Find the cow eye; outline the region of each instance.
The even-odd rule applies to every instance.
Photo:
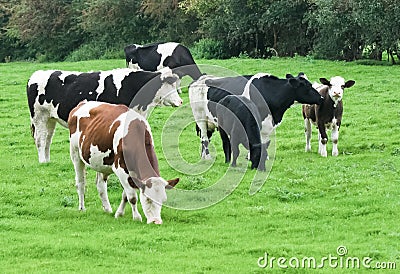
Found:
[[[346,87],[343,85],[340,87],[343,89]]]

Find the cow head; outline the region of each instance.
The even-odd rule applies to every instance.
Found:
[[[289,74],[285,76],[288,80],[289,85],[294,89],[295,93],[295,101],[296,101],[303,104],[321,104],[323,100],[323,97],[319,94],[317,90],[313,88],[311,83],[308,80],[305,74],[300,72],[296,78]]]
[[[342,100],[343,96],[344,89],[352,87],[355,83],[355,81],[354,80],[350,80],[346,82],[345,82],[344,78],[343,78],[339,76],[335,76],[330,79],[330,81],[329,81],[325,78],[320,78],[320,82],[324,85],[326,85],[330,88],[328,90],[330,98],[334,101],[335,105],[340,101]]]
[[[162,224],[161,213],[162,204],[167,200],[166,189],[171,189],[179,182],[179,178],[167,181],[160,177],[152,177],[144,181],[136,182],[140,190],[140,199],[144,213],[146,217],[148,224],[153,223],[158,224]]]
[[[178,107],[182,105],[183,102],[178,93],[179,78],[176,74],[172,73],[172,70],[168,68],[164,68],[159,71],[161,73],[160,77],[161,83],[161,88],[157,92],[156,96],[157,100],[157,104],[161,105]]]

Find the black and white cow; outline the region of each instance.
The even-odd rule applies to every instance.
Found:
[[[176,85],[178,78],[168,67],[158,72],[136,71],[126,68],[107,71],[85,73],[53,70],[45,71],[36,71],[30,78],[27,85],[27,95],[30,112],[32,133],[38,150],[39,162],[50,162],[50,146],[57,121],[66,128],[69,113],[81,100],[99,101],[122,104],[132,107],[145,117],[150,109],[157,105],[178,106],[182,105],[182,100],[177,92]]]
[[[124,189],[121,203],[115,214],[116,218],[123,215],[125,206],[128,200],[132,208],[133,220],[143,221],[137,207],[137,188],[140,192],[140,201],[148,223],[162,224],[161,207],[167,198],[166,189],[174,187],[179,182],[179,178],[167,181],[160,177],[159,169],[150,127],[146,119],[135,111],[125,106],[92,101],[83,101],[70,112],[68,123],[70,134],[70,149],[71,159],[74,165],[76,184],[79,200],[79,210],[85,210],[84,199],[86,181],[85,165],[97,171],[96,183],[99,195],[102,201],[104,211],[111,213],[112,209],[107,195],[107,179],[113,172],[117,175]]]
[[[188,48],[178,43],[170,42],[165,43],[157,43],[146,45],[139,45],[133,44],[128,46],[124,49],[127,67],[149,71],[157,71],[165,67],[172,69],[174,73],[178,75],[180,79],[186,75],[190,76],[193,80],[197,80],[202,75],[191,54]],[[180,87],[180,83],[178,83],[178,87]]]
[[[260,133],[261,127],[261,118],[258,112],[257,106],[250,100],[244,96],[240,95],[228,95],[219,101],[216,107],[216,113],[218,121],[218,129],[222,140],[226,163],[230,162],[232,153],[232,166],[236,166],[236,161],[239,155],[239,144],[242,144],[250,153],[251,169],[257,168],[263,172],[265,169],[265,162],[267,158],[267,148],[262,146]]]
[[[261,142],[265,148],[270,141],[269,136],[277,125],[279,125],[286,110],[296,101],[300,103],[316,104],[320,104],[323,99],[319,93],[314,89],[309,81],[305,78],[302,72],[296,78],[288,74],[286,79],[280,79],[274,76],[263,73],[259,73],[254,75],[231,77],[217,78],[207,75],[203,76],[189,86],[189,97],[194,117],[200,133],[202,148],[202,159],[211,159],[208,148],[209,139],[215,129],[218,125],[218,119],[215,111],[217,103],[225,97],[231,94],[238,95],[242,95],[250,99],[256,106],[261,118]]]
[[[324,98],[324,101],[319,105],[303,105],[303,116],[305,124],[306,147],[305,149],[308,153],[311,149],[312,123],[318,127],[319,135],[319,147],[318,152],[322,157],[327,157],[327,151],[326,146],[328,139],[326,131],[328,129],[332,129],[331,136],[333,145],[332,152],[332,156],[338,156],[338,145],[339,131],[341,124],[343,112],[343,95],[344,89],[352,87],[356,82],[352,80],[346,81],[340,76],[334,76],[329,81],[325,78],[320,78],[322,85],[317,83],[313,85]]]

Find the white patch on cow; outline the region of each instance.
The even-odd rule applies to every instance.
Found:
[[[334,106],[336,107],[338,103],[342,100],[343,96],[343,88],[345,84],[345,80],[341,77],[339,76],[335,76],[330,79],[330,83],[331,85],[329,88],[329,94],[330,98],[334,101]]]
[[[274,125],[273,117],[270,113],[262,122],[262,127],[260,132],[261,134],[261,141],[264,145],[265,144],[269,141],[269,137],[277,125]]]
[[[28,86],[32,85],[33,84],[37,84],[38,86],[38,95],[46,94],[45,93],[45,88],[48,82],[50,75],[56,71],[54,70],[48,70],[46,71],[40,70],[33,73],[28,82]]]
[[[96,101],[97,99],[98,101],[99,96],[104,92],[104,88],[105,88],[104,82],[107,76],[108,77],[110,74],[111,73],[103,72],[104,71],[100,72],[99,79],[98,84],[99,82],[99,84],[95,92],[97,93]]]
[[[163,68],[163,64],[166,58],[172,55],[172,54],[175,49],[179,44],[177,43],[171,42],[169,43],[159,44],[157,48],[157,51],[160,55],[161,53],[161,60],[159,66],[158,64],[157,70],[159,70]]]
[[[85,117],[90,117],[90,110],[101,105],[102,103],[103,102],[91,101],[86,101],[85,99],[85,104],[81,107],[78,108],[74,114],[74,116],[76,116],[80,118]]]
[[[90,147],[90,155],[89,162],[88,164],[95,170],[99,172],[110,173],[111,173],[111,168],[107,166],[105,166],[103,161],[105,157],[109,157],[111,150],[109,149],[105,152],[100,151],[98,147],[91,144]]]
[[[264,77],[264,76],[268,76],[271,74],[261,73],[256,73],[258,74],[253,75],[248,81],[245,86],[244,91],[242,95],[246,97],[246,98],[250,100],[250,88],[252,83],[254,79],[258,79]]]
[[[133,70],[128,68],[123,68],[125,69],[116,69],[111,71],[111,73],[109,72],[101,72],[106,74],[109,73],[106,77],[111,74],[112,76],[113,74],[113,82],[116,87],[117,91],[116,94],[117,98],[119,96],[119,92],[122,87],[122,82],[125,78],[127,76],[132,72],[133,72]],[[104,79],[103,81],[103,86],[104,84]]]

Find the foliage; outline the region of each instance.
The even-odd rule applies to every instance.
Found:
[[[73,1],[53,0],[55,1],[37,0],[24,0],[14,7],[8,26],[10,28],[9,33],[11,37],[20,39],[20,41],[27,44],[30,48],[34,49],[36,54],[45,55],[47,60],[62,60],[72,50],[78,46],[81,42],[80,31],[77,27],[77,15],[74,8]]]
[[[117,219],[103,212],[95,183],[95,172],[87,170],[86,212],[79,212],[73,167],[69,154],[68,130],[57,125],[52,145],[51,163],[39,164],[33,139],[29,128],[30,120],[25,91],[28,78],[35,71],[41,69],[60,69],[77,71],[104,70],[116,68],[126,65],[123,59],[48,63],[15,62],[0,65],[0,152],[0,172],[2,176],[0,202],[0,273],[130,273],[279,273],[279,267],[260,269],[256,261],[267,252],[271,258],[314,257],[319,259],[330,256],[337,257],[337,246],[347,246],[348,254],[342,259],[353,258],[373,257],[373,262],[399,262],[400,145],[398,88],[400,84],[399,76],[388,79],[388,75],[400,75],[400,66],[366,66],[355,63],[335,62],[296,57],[295,58],[204,60],[197,60],[198,65],[218,65],[240,74],[252,74],[262,71],[281,77],[288,73],[306,72],[311,81],[336,75],[356,80],[356,85],[344,93],[344,114],[339,141],[340,156],[323,158],[318,155],[317,130],[313,129],[312,153],[304,152],[304,127],[300,106],[294,106],[287,111],[276,135],[277,149],[273,167],[261,191],[252,196],[247,193],[254,171],[249,170],[234,192],[220,203],[205,209],[184,211],[163,207],[162,213],[164,224],[160,226],[134,222],[128,205],[124,217]],[[171,167],[165,158],[161,138],[164,122],[176,111],[182,108],[155,108],[149,119],[162,175],[168,179],[180,176],[181,180],[177,187],[185,189],[198,189],[211,184],[227,170],[218,133],[212,139],[217,154],[213,166],[202,174],[185,175]],[[192,123],[182,130],[178,149],[190,163],[201,163],[199,151],[200,142]],[[286,269],[287,273],[327,273],[370,272],[361,266],[361,270],[341,268],[339,262],[332,271],[327,260],[324,269]],[[110,176],[108,191],[111,204],[115,210],[119,205],[122,189],[115,176]],[[181,95],[187,107],[189,94],[185,88]],[[247,163],[242,152],[238,161],[239,167]],[[385,273],[374,269],[371,273]]]
[[[224,59],[229,57],[229,53],[226,51],[226,47],[223,41],[211,39],[209,38],[204,38],[195,43],[192,49],[192,53],[195,58],[206,59]]]
[[[219,43],[223,54],[209,53],[203,55],[227,57],[246,55],[257,58],[267,58],[273,56],[306,56],[311,54],[318,58],[350,61],[365,58],[381,60],[385,52],[393,64],[400,58],[400,0],[379,0],[375,1],[351,0],[217,0],[213,1],[203,0],[67,0],[46,1],[42,0],[0,0],[0,40],[2,44],[0,51],[0,60],[36,59],[44,60],[62,60],[71,55],[76,56],[69,60],[97,58],[105,53],[122,51],[126,44],[175,41],[193,47],[197,41],[196,47],[213,50]],[[83,56],[86,51],[89,55]]]

